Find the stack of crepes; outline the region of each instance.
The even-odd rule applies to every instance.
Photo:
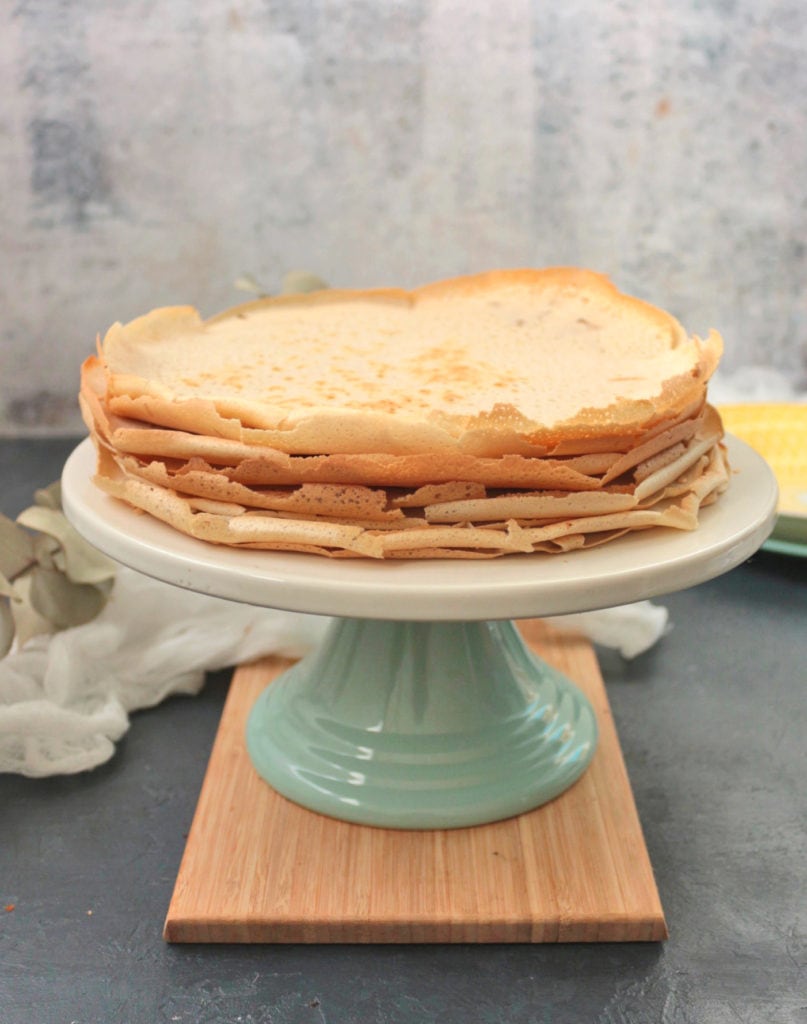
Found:
[[[254,301],[204,321],[192,307],[161,308],[124,325],[115,323],[83,368],[80,405],[98,451],[97,484],[106,492],[202,541],[239,547],[376,558],[488,558],[507,554],[567,552],[592,547],[641,529],[695,530],[701,510],[726,488],[729,477],[719,417],[706,401],[707,383],[723,351],[718,334],[691,338],[672,315],[619,292],[607,279],[588,270],[555,268],[490,272],[409,290],[324,291]]]

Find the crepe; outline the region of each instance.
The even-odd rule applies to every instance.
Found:
[[[198,539],[215,544],[343,557],[400,558],[488,558],[511,554],[570,552],[613,541],[636,529],[697,529],[699,510],[722,494],[729,481],[720,417],[707,402],[707,383],[721,352],[719,335],[691,339],[669,314],[622,295],[606,279],[584,270],[506,271],[450,281],[411,292],[333,292],[247,304],[205,322],[187,307],[158,310],[125,326],[115,325],[83,367],[79,404],[98,451],[97,484],[110,494]]]
[[[274,449],[289,454],[435,454],[455,452],[482,457],[509,455],[541,456],[559,445],[571,446],[557,452],[623,450],[643,434],[704,400],[705,386],[719,359],[723,343],[714,331],[704,340],[689,336],[671,315],[619,292],[606,278],[588,271],[558,268],[544,270],[501,271],[450,280],[411,291],[325,291],[304,296],[286,296],[248,303],[206,321],[190,307],[170,307],[109,329],[100,347],[110,411],[155,425]]]
[[[567,551],[613,540],[627,532],[661,526],[685,530],[696,529],[700,507],[723,492],[728,482],[728,469],[722,445],[715,445],[686,472],[680,486],[661,491],[649,508],[634,499],[620,501],[617,511],[600,510],[599,514],[555,517],[556,510],[545,504],[540,510],[545,519],[498,518],[503,507],[475,509],[476,518],[454,518],[444,524],[445,510],[440,504],[424,508],[425,517],[402,518],[394,521],[363,521],[358,519],[278,513],[191,497],[136,476],[128,476],[114,460],[102,460],[95,482],[108,493],[198,539],[214,543],[257,549],[281,549],[336,556],[387,558],[454,557],[491,557],[505,554]],[[515,512],[535,511],[516,504]]]

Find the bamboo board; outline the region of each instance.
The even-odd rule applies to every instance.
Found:
[[[239,668],[234,675],[166,919],[163,937],[169,942],[282,943],[349,943],[658,941],[667,937],[664,917],[600,672],[590,643],[577,635],[560,633],[536,620],[519,624],[529,644],[583,689],[596,709],[600,730],[598,749],[585,775],[559,798],[529,813],[490,825],[442,831],[403,831],[372,828],[337,821],[300,808],[273,791],[253,770],[243,740],[246,718],[260,691],[290,663],[273,657]]]

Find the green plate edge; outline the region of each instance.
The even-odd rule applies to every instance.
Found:
[[[763,550],[785,555],[797,557],[807,557],[807,517],[788,513],[781,513],[778,517],[773,531],[771,535],[762,546]]]

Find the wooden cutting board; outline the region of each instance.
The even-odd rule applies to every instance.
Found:
[[[398,831],[348,824],[305,810],[274,792],[253,770],[243,739],[247,716],[257,696],[290,662],[270,657],[235,671],[165,923],[164,936],[168,942],[343,943],[658,941],[667,937],[664,917],[600,672],[591,645],[579,635],[558,633],[536,619],[519,624],[529,645],[582,687],[596,709],[600,730],[599,746],[589,769],[575,785],[549,804],[518,817],[479,827],[432,831]]]

